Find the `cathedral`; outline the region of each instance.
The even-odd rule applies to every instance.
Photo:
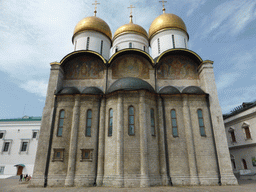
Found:
[[[113,36],[108,24],[104,21],[95,15],[81,20],[75,27],[72,39],[74,50],[58,62],[52,62],[45,105],[42,116],[42,121],[33,176],[29,187],[80,186],[141,187],[177,185],[236,185],[237,181],[233,174],[221,110],[218,98],[213,69],[213,61],[203,59],[196,53],[188,48],[189,35],[185,24],[181,18],[173,14],[165,13],[165,7],[162,14],[154,19],[148,32],[141,26],[133,23],[133,17],[131,13],[129,22],[117,29]]]

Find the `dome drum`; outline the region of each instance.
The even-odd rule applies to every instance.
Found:
[[[149,46],[148,39],[143,36],[139,35],[135,33],[127,33],[120,36],[118,36],[113,42],[113,44],[112,55],[118,51],[129,48],[132,48],[139,49],[146,52],[147,54],[149,51]]]
[[[83,31],[76,35],[73,40],[74,40],[74,49],[75,51],[84,50],[89,50],[94,51],[102,55],[105,59],[109,59],[110,50],[111,46],[111,42],[108,37],[107,37],[101,33],[93,31]]]

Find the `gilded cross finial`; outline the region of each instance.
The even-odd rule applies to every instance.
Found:
[[[131,6],[127,8],[131,9],[130,14],[130,23],[133,23],[132,18],[133,17],[132,14],[132,9],[135,8],[133,5],[129,5]]]
[[[96,2],[91,5],[95,5],[94,16],[96,16],[97,10],[97,5],[101,4],[97,2],[99,1],[95,0],[95,1]]]
[[[162,3],[163,9],[162,10],[164,14],[165,12],[165,3],[166,3],[168,2],[163,0],[158,2]]]

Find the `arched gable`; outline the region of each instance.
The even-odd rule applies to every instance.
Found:
[[[87,79],[103,79],[104,77],[104,70],[106,67],[105,62],[106,64],[106,61],[103,57],[96,53],[91,51],[77,51],[79,52],[74,52],[68,55],[62,59],[61,64],[63,68],[64,72],[64,79],[68,80]]]
[[[198,75],[198,71],[197,69],[200,64],[198,59],[194,59],[196,58],[186,51],[166,51],[165,53],[160,55],[157,59],[157,79],[178,80],[182,79],[191,80],[195,80],[199,78]]]
[[[117,54],[109,60],[110,64],[110,68],[112,71],[112,79],[116,79],[128,77],[132,77],[144,79],[150,79],[150,70],[153,70],[153,64],[151,59],[146,55],[136,50],[130,51],[123,51],[122,49],[122,53]]]

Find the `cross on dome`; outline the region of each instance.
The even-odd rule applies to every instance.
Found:
[[[91,5],[95,5],[94,16],[96,16],[97,10],[97,5],[101,4],[97,2],[99,1],[95,0],[95,1],[96,2]]]
[[[137,8],[132,5],[129,5],[131,6],[127,8],[130,9],[131,9],[130,14],[130,23],[133,23],[132,18],[133,17],[132,14],[132,9],[135,8]]]
[[[164,14],[165,12],[165,3],[166,3],[168,2],[163,0],[158,2],[162,3],[163,9],[162,10]]]

